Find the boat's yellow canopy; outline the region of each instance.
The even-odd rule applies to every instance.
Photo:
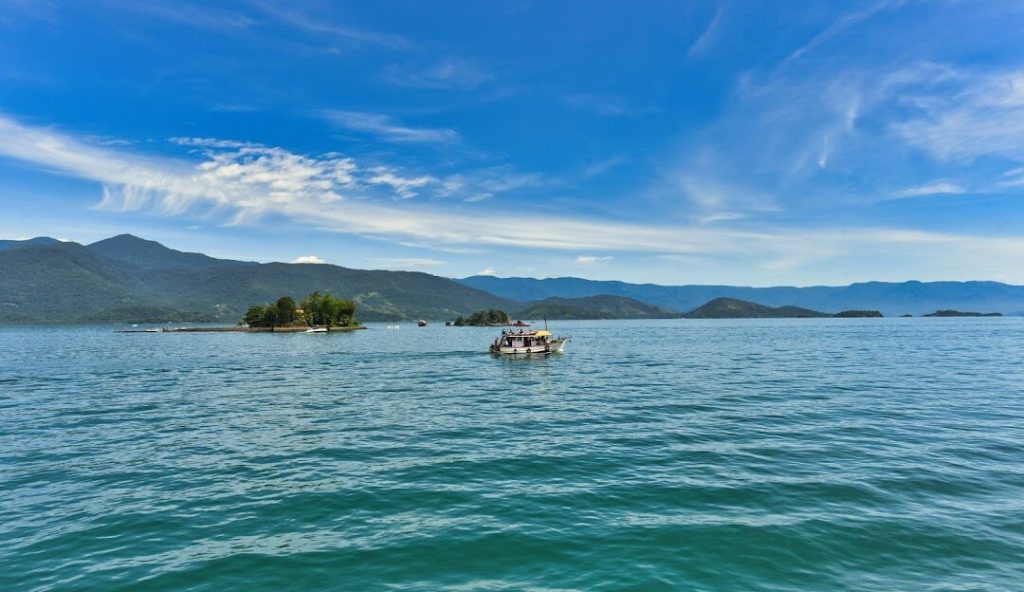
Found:
[[[551,332],[546,330],[540,330],[542,331],[538,331],[534,334],[538,337],[544,337],[551,336]]]

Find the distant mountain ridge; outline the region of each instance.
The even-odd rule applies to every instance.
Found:
[[[665,286],[593,281],[576,278],[538,279],[480,276],[456,280],[415,272],[360,270],[331,265],[263,263],[217,259],[203,254],[179,251],[130,235],[121,235],[86,245],[45,237],[0,242],[0,322],[112,322],[203,321],[236,322],[250,305],[273,301],[281,295],[302,296],[315,290],[357,300],[361,320],[451,319],[481,310],[502,309],[524,318],[669,318],[711,313],[697,309],[718,298],[745,299],[750,306],[767,308],[790,307],[789,313],[856,311],[875,308],[887,316],[930,313],[937,310],[980,310],[1013,314],[1024,311],[1024,287],[991,282],[868,283],[839,287],[796,287],[753,288],[722,286]],[[765,310],[749,308],[744,314],[770,314]]]
[[[481,309],[498,308],[509,310],[522,305],[449,279],[423,273],[351,269],[333,265],[267,264],[217,259],[196,253],[185,253],[130,235],[122,235],[85,246],[77,243],[53,241],[13,241],[0,252],[0,322],[111,322],[206,321],[236,322],[250,305],[273,301],[282,295],[303,296],[315,290],[356,299],[360,305],[358,315],[363,321],[427,318],[451,318]]]
[[[0,240],[0,251],[1,251],[11,248],[20,248],[36,246],[42,246],[60,243],[60,240],[49,237],[36,237],[31,239],[19,240]]]
[[[111,259],[134,265],[148,270],[165,269],[210,269],[223,265],[226,260],[219,260],[201,253],[184,252],[171,249],[157,242],[139,238],[129,234],[123,234],[90,244],[88,248],[92,251]],[[256,265],[254,263],[230,261],[234,264]]]
[[[942,309],[977,310],[995,311],[1012,314],[1024,311],[1024,287],[988,281],[954,282],[927,282],[911,281],[899,283],[874,282],[856,283],[848,286],[774,287],[763,288],[704,285],[665,286],[652,284],[633,284],[615,281],[597,281],[571,277],[544,279],[522,278],[501,278],[493,276],[473,276],[461,280],[464,284],[517,301],[531,301],[552,297],[575,298],[605,294],[625,297],[683,312],[688,312],[716,298],[724,297],[756,302],[766,306],[795,306],[831,313],[852,309],[868,309],[881,311],[885,316],[918,315]]]

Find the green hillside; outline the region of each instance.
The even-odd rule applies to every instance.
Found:
[[[180,252],[127,234],[87,246],[71,243],[61,243],[0,249],[0,322],[141,322],[195,320],[214,320],[234,324],[251,305],[274,301],[282,294],[302,295],[316,291],[354,299],[359,303],[359,318],[364,321],[427,318],[446,319],[488,308],[514,309],[519,304],[451,280],[423,273],[357,270],[331,265],[269,263],[265,264],[214,259],[201,254]]]

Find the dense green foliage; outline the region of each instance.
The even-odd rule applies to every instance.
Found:
[[[532,319],[629,319],[660,318],[677,318],[681,316],[679,312],[666,308],[648,304],[634,299],[618,296],[600,295],[580,298],[550,298],[532,303],[514,313],[517,318]]]
[[[331,295],[314,292],[303,298],[300,309],[291,296],[283,296],[274,303],[265,305],[256,305],[249,308],[242,319],[242,323],[252,327],[268,328],[301,325],[332,327],[342,327],[357,326],[359,322],[355,321],[356,301],[338,298]]]
[[[454,322],[454,326],[489,326],[508,325],[510,321],[509,315],[501,310],[491,309],[473,313],[464,318],[460,316]]]
[[[829,317],[833,315],[794,306],[771,307],[751,302],[730,298],[717,298],[686,314],[686,318],[703,319],[748,318],[804,318]]]
[[[184,316],[233,323],[244,316],[253,302],[273,302],[282,294],[342,294],[358,303],[360,320],[444,319],[487,308],[511,309],[515,303],[451,280],[423,273],[355,270],[331,265],[262,264],[214,259],[196,253],[182,253],[136,237],[123,236],[87,246],[69,242],[0,249],[0,322],[86,322],[100,318],[113,322],[139,322],[151,320],[136,314],[155,309]]]
[[[302,307],[307,323],[313,326],[348,326],[355,323],[356,301],[337,298],[329,294],[321,294],[314,292],[302,300]]]

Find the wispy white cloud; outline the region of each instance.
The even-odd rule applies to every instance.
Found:
[[[446,128],[420,128],[403,125],[389,116],[381,114],[351,111],[330,110],[321,112],[322,116],[330,122],[352,131],[371,134],[387,141],[399,143],[447,143],[459,141],[459,134],[454,130]]]
[[[960,194],[964,193],[968,190],[961,185],[950,181],[938,181],[909,188],[896,192],[894,198],[907,198],[936,195]]]
[[[475,274],[482,276],[497,276],[496,270],[490,267],[488,267]]]
[[[615,117],[622,116],[633,116],[642,115],[652,111],[649,109],[632,107],[621,96],[589,93],[571,93],[563,96],[562,100],[565,104],[575,108],[595,113],[599,115]]]
[[[696,219],[699,224],[704,225],[721,222],[737,220],[745,218],[748,215],[740,213],[723,211],[724,212],[717,212],[697,217]]]
[[[686,55],[687,59],[694,59],[703,55],[707,52],[717,37],[722,17],[723,6],[720,1],[716,7],[715,13],[712,17],[702,33],[691,45],[688,50]]]
[[[257,24],[257,20],[248,14],[179,1],[171,3],[155,0],[144,2],[140,2],[117,0],[105,0],[104,3],[119,11],[130,11],[140,15],[161,20],[166,22],[191,27],[219,31],[225,31],[250,28]]]
[[[1001,179],[997,182],[996,186],[1000,188],[1011,188],[1024,186],[1024,167],[1019,167],[1006,171],[1001,175]]]
[[[239,148],[260,146],[256,143],[239,141],[198,137],[173,137],[168,140],[177,145],[205,148]]]
[[[295,258],[291,263],[296,264],[325,264],[326,261],[315,255],[308,255]]]
[[[783,62],[783,67],[799,59],[836,38],[849,29],[869,19],[879,12],[902,4],[904,0],[881,0],[874,3],[864,8],[846,13],[808,41],[792,52]]]
[[[994,155],[1020,161],[1024,160],[1024,69],[1006,72],[992,73],[962,74],[956,81],[938,88],[923,88],[904,96],[904,101],[913,112],[909,117],[892,125],[895,135],[911,146],[918,148],[942,161],[971,161],[981,156]]]
[[[331,39],[353,45],[373,45],[395,50],[411,49],[416,45],[408,39],[400,35],[379,32],[364,28],[359,28],[338,23],[329,18],[319,15],[314,16],[303,12],[290,5],[286,7],[279,3],[263,0],[254,3],[265,14],[282,23],[305,33],[324,36]]]
[[[442,197],[455,197],[467,202],[477,202],[490,199],[500,194],[522,190],[534,189],[545,186],[549,183],[541,174],[519,171],[509,166],[497,166],[448,175],[442,179],[438,195]]]
[[[611,256],[602,256],[584,255],[580,255],[575,258],[576,263],[587,265],[596,263],[604,261],[610,261],[615,258]]]
[[[472,90],[489,81],[494,80],[494,76],[479,64],[468,60],[458,59],[445,59],[426,67],[418,67],[406,65],[392,65],[384,69],[383,78],[393,84],[404,87],[426,89],[443,89]]]
[[[588,179],[602,175],[610,170],[625,164],[629,160],[624,157],[620,156],[609,158],[595,162],[587,166],[583,171],[583,176]]]
[[[373,185],[385,185],[393,188],[398,196],[405,199],[415,197],[417,194],[415,190],[432,183],[436,183],[437,179],[431,176],[404,177],[399,175],[393,170],[383,167],[377,167],[373,169],[373,175],[365,180],[366,182]]]

